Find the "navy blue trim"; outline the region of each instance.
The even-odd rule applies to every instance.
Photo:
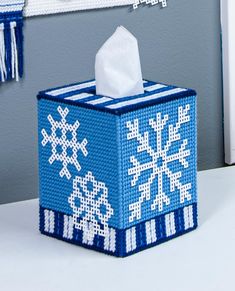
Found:
[[[62,87],[50,90],[51,91],[43,91],[43,93],[47,96],[52,96],[62,100],[72,96],[81,94],[82,93],[87,93],[92,95],[94,99],[99,99],[97,98],[105,97],[101,95],[96,95],[96,87],[95,85],[88,87],[80,89],[74,90],[54,96],[50,94],[50,92],[58,90],[65,89],[70,87],[77,86],[83,84],[90,83],[88,82],[93,82],[96,80],[91,80],[91,81],[73,84],[65,87]],[[152,82],[146,81],[148,82],[144,84],[144,88],[147,88],[155,84],[156,83]],[[89,100],[81,99],[83,100],[78,100],[72,102],[76,103],[83,103]],[[138,97],[142,97],[151,92],[146,92],[143,94],[134,96],[135,98],[138,96]],[[155,90],[150,93],[157,91],[158,90]],[[127,100],[128,96],[124,98]],[[110,100],[113,101],[115,101],[115,99]],[[121,99],[118,99],[118,103],[120,100]],[[133,96],[129,97],[132,98],[133,98]],[[102,103],[101,107],[103,105]],[[174,88],[176,87],[171,87]],[[124,99],[123,97],[122,100]]]
[[[22,19],[17,22],[17,25],[15,29],[16,39],[17,46],[18,58],[18,67],[19,77],[21,78],[23,77],[24,67],[24,62],[23,45],[24,41],[23,30],[23,19]]]
[[[135,104],[133,104],[123,107],[115,109],[108,108],[104,106],[118,103],[124,101],[132,100],[153,95],[154,94],[177,88],[177,87],[159,83],[161,85],[168,86],[148,92],[139,95],[126,97],[108,101],[101,104],[92,105],[85,102],[104,96],[99,96],[95,94],[95,86],[85,88],[78,90],[71,91],[66,93],[55,96],[50,95],[51,91],[62,89],[82,84],[85,82],[81,82],[79,83],[71,84],[67,86],[60,87],[44,91],[39,92],[38,97],[37,95],[38,100],[45,99],[51,101],[85,108],[98,111],[110,113],[116,115],[121,115],[129,112],[163,103],[183,98],[194,96],[196,97],[196,93],[193,89],[188,89],[185,91],[154,99]],[[89,93],[94,95],[80,100],[69,100],[63,99],[81,93]],[[146,88],[157,84],[154,82],[145,80],[149,83],[144,84]],[[95,80],[91,80],[84,83],[93,82]]]
[[[0,13],[0,23],[2,22],[6,23],[4,22],[18,21],[16,22],[21,21],[23,22],[23,11],[21,10],[17,11],[11,12],[4,12]]]
[[[171,90],[177,88],[173,86],[166,86],[159,89],[156,89],[152,91],[146,91],[142,94],[137,95],[133,96],[129,96],[122,98],[118,99],[114,99],[107,101],[104,103],[96,105],[96,106],[103,107],[113,105],[119,103],[133,100],[137,100],[141,98],[151,96],[162,92]],[[146,101],[145,101],[141,103],[146,103]],[[146,88],[150,87],[149,85],[148,87],[144,87]]]
[[[194,227],[187,230],[182,231],[177,233],[176,231],[176,234],[169,237],[166,237],[162,239],[158,240],[157,241],[153,243],[148,245],[142,246],[129,253],[119,257],[127,257],[131,255],[135,254],[139,252],[153,247],[158,245],[169,241],[183,235],[188,233],[194,230],[198,227],[198,224],[195,224]],[[110,253],[109,254],[110,256]]]
[[[146,230],[145,225],[146,221],[142,222],[129,228],[136,227],[136,242],[137,248],[130,252],[126,252],[126,229],[120,229],[114,228],[116,232],[116,248],[115,252],[104,250],[104,238],[100,236],[95,236],[94,243],[92,246],[88,245],[82,243],[82,231],[74,228],[73,239],[67,239],[63,237],[64,216],[66,214],[52,210],[55,216],[55,230],[53,234],[44,231],[44,210],[46,209],[40,206],[40,230],[42,234],[52,237],[77,245],[90,249],[98,251],[106,254],[113,255],[119,257],[125,257],[134,254],[138,252],[168,241],[179,236],[189,232],[197,228],[198,224],[197,220],[198,216],[197,209],[197,203],[193,203],[193,215],[194,227],[186,230],[184,228],[184,207],[175,210],[174,212],[176,233],[169,237],[166,236],[165,225],[165,218],[166,214],[161,215],[151,219],[154,219],[156,224],[156,231],[157,241],[151,244],[147,245],[146,236]]]
[[[74,103],[76,103],[79,105],[95,100],[99,100],[97,99],[105,97],[101,95],[96,95],[95,92],[96,87],[94,86],[90,86],[92,87],[89,87],[77,90],[54,96],[50,95],[50,93],[46,93],[46,96],[50,96],[63,100],[69,97],[70,97],[84,93],[90,94],[91,96],[78,100],[70,100]],[[176,88],[177,87],[169,86],[165,86],[165,87],[158,89],[156,89],[150,92],[146,91],[142,94],[141,94],[134,96],[129,96],[119,99],[112,99],[111,97],[107,97],[111,99],[104,102],[100,104],[92,105],[90,106],[94,107],[98,107],[102,108],[111,105],[116,104],[120,102],[132,100],[137,100],[141,98],[149,96],[166,91]],[[146,88],[150,87],[149,83],[146,83],[144,87],[145,88]]]
[[[117,109],[112,109],[104,107],[100,107],[85,103],[75,103],[74,101],[70,100],[58,99],[60,98],[45,95],[43,96],[38,96],[38,100],[44,99],[58,103],[66,104],[70,105],[84,108],[102,112],[110,113],[119,116],[126,113],[134,111],[152,106],[159,104],[165,103],[183,98],[190,97],[196,97],[196,93],[192,90],[190,90],[172,95],[162,98],[151,100],[141,103],[132,105]]]
[[[50,89],[40,91],[38,95],[44,96],[45,95],[50,95],[50,92],[57,90],[64,89],[75,86],[92,82],[95,82],[95,79],[91,79],[89,80],[80,82],[72,83],[71,83],[67,85],[56,87],[54,87]],[[74,92],[80,93],[82,92],[86,92],[87,88],[89,90],[93,88],[95,89],[95,86],[91,86],[83,89],[73,91],[67,93],[73,93],[70,95],[74,95]],[[144,87],[149,87],[156,84],[155,82],[147,80],[144,81],[148,82],[144,84]],[[67,97],[66,93],[62,95]],[[168,86],[168,85],[161,83],[163,85]],[[70,96],[69,94],[68,96]]]
[[[37,98],[42,98],[47,96],[50,97],[55,97],[61,100],[65,99],[65,98],[69,97],[83,93],[88,93],[93,95],[93,98],[102,97],[104,97],[100,95],[96,95],[96,86],[92,86],[81,89],[76,90],[72,90],[66,93],[63,93],[56,96],[52,96],[50,93],[50,92],[68,88],[84,84],[92,82],[96,82],[95,81],[94,79],[88,81],[75,83],[68,85],[60,87],[58,87],[43,91],[39,92],[38,96],[40,96]],[[155,83],[151,81],[146,81],[148,82],[144,84],[144,87],[149,87],[155,84]],[[84,99],[81,101],[73,101],[73,103],[78,103],[82,102],[83,104]]]

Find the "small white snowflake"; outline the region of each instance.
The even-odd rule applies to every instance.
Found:
[[[153,5],[160,4],[161,2],[162,6],[162,7],[166,7],[167,5],[167,0],[136,0],[134,4],[133,3],[133,8],[136,9],[140,6],[139,5],[144,3],[148,5],[149,4]]]
[[[97,182],[91,171],[83,178],[78,176],[73,180],[73,192],[68,199],[68,201],[73,211],[73,222],[76,229],[83,230],[86,237],[86,242],[91,244],[96,234],[105,237],[108,233],[108,221],[114,212],[111,206],[108,201],[108,189],[103,182]]]
[[[48,120],[51,126],[51,134],[49,135],[44,128],[41,132],[43,136],[42,145],[45,146],[49,143],[51,144],[51,155],[49,159],[49,163],[52,164],[56,161],[62,162],[62,168],[59,174],[61,177],[66,176],[68,180],[72,177],[68,169],[68,165],[74,165],[79,172],[81,169],[80,163],[78,161],[78,152],[80,149],[84,156],[87,156],[88,154],[86,147],[88,142],[85,137],[81,143],[78,142],[77,137],[77,131],[80,125],[79,120],[72,124],[67,123],[66,118],[69,112],[68,108],[63,109],[59,106],[57,109],[62,119],[59,121],[54,120],[52,116],[48,114]]]
[[[190,150],[185,150],[188,143],[187,139],[182,140],[182,142],[177,152],[168,156],[168,153],[171,148],[173,143],[181,140],[181,136],[179,130],[183,124],[190,122],[190,116],[188,113],[190,109],[189,103],[184,109],[181,105],[178,109],[178,120],[174,127],[171,123],[168,127],[168,139],[164,145],[162,143],[162,133],[169,119],[169,115],[164,115],[162,119],[162,113],[157,113],[156,119],[150,119],[149,124],[156,134],[156,149],[152,148],[149,142],[149,132],[147,131],[142,135],[139,131],[139,122],[137,118],[133,122],[129,121],[127,123],[127,127],[130,131],[127,135],[127,139],[130,140],[136,139],[138,143],[137,152],[139,153],[146,152],[151,161],[141,164],[135,156],[131,156],[130,159],[133,167],[128,170],[128,174],[133,176],[131,183],[132,188],[136,185],[142,173],[148,170],[152,170],[150,175],[146,183],[140,184],[138,188],[141,194],[138,200],[134,203],[130,204],[129,209],[131,212],[129,219],[130,222],[141,218],[141,207],[144,201],[149,201],[151,198],[151,187],[155,179],[158,179],[158,191],[151,206],[152,211],[158,208],[158,211],[162,211],[165,205],[170,205],[170,200],[164,191],[163,186],[163,175],[166,175],[170,182],[170,191],[173,192],[178,188],[180,195],[180,203],[184,203],[187,200],[191,200],[191,195],[189,191],[191,188],[191,183],[185,184],[184,185],[179,181],[182,175],[181,171],[173,173],[169,168],[169,164],[174,161],[178,161],[184,168],[188,168],[188,163],[186,159],[190,154]]]

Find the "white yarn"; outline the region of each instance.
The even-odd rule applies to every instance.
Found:
[[[104,8],[118,6],[132,5],[135,1],[136,0],[72,0],[68,1],[54,0],[28,0],[24,12],[25,16],[31,16],[47,14],[58,13],[73,11],[84,10],[89,9]]]
[[[16,31],[17,24],[21,25],[22,17],[22,10],[25,4],[25,0],[0,0],[0,78],[0,82],[4,82],[7,80],[16,79],[14,80],[19,81],[20,75],[20,70],[22,70],[22,63],[19,68],[19,53],[22,57],[23,51],[18,53],[18,49],[22,50],[21,38],[19,35],[19,40],[17,40]],[[11,44],[6,43],[6,39],[11,39]],[[22,27],[19,27],[19,31],[21,31]],[[11,47],[5,48],[10,45]]]
[[[0,0],[0,13],[11,12],[22,11],[23,5],[24,7],[25,0]]]
[[[140,4],[151,4],[149,5],[161,4],[163,8],[167,6],[167,0],[71,0],[67,1],[55,0],[28,0],[25,7],[24,12],[25,17],[48,14],[59,13],[82,10],[105,8],[111,7],[120,6],[132,5],[134,9],[138,8]]]
[[[4,23],[1,23],[0,26],[0,70],[1,78],[2,82],[4,82],[6,77],[7,72],[6,71],[5,55],[6,51],[5,53],[5,47],[4,30]]]
[[[12,54],[12,79],[16,79],[17,83],[19,80],[18,62],[18,55],[16,39],[15,30],[16,26],[16,22],[12,22],[10,23],[11,31],[11,42],[12,50],[11,48]]]
[[[167,0],[135,0],[134,5],[133,3],[133,8],[136,9],[142,4],[151,5],[161,4],[163,8],[167,6]]]

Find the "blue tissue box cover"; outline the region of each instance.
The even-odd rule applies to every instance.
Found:
[[[144,81],[145,94],[117,99],[95,95],[95,80],[63,87],[40,92],[38,96],[39,137],[40,209],[40,229],[43,233],[63,240],[118,256],[125,256],[180,235],[197,227],[197,210],[196,165],[197,161],[196,142],[196,92],[192,90],[148,81]]]

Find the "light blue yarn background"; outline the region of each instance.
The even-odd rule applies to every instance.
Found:
[[[118,174],[118,152],[116,138],[116,116],[105,113],[69,105],[62,104],[41,99],[39,102],[39,155],[40,165],[39,169],[40,173],[40,202],[43,207],[59,211],[72,216],[72,210],[68,202],[68,198],[73,190],[73,179],[77,176],[85,177],[88,171],[92,172],[97,181],[104,182],[109,191],[108,200],[114,210],[114,215],[109,219],[109,224],[114,227],[118,227],[121,215],[119,215]],[[58,175],[62,167],[60,162],[55,161],[51,166],[48,161],[51,154],[51,147],[49,143],[43,148],[41,142],[43,138],[41,132],[44,127],[48,134],[50,134],[51,128],[47,117],[50,113],[54,119],[60,121],[60,116],[57,110],[58,106],[70,109],[66,119],[68,123],[73,124],[79,119],[80,125],[78,132],[78,141],[81,142],[85,137],[88,141],[87,147],[88,153],[86,158],[79,150],[78,159],[82,169],[79,173],[73,165],[68,167],[72,176],[70,180],[65,177],[62,178]]]
[[[197,201],[196,186],[196,167],[197,163],[196,146],[196,97],[187,97],[150,107],[124,114],[121,118],[121,123],[123,171],[123,189],[125,189],[123,195],[124,204],[123,217],[123,223],[125,228],[140,222],[150,219],[154,217],[174,210]],[[130,161],[130,156],[134,155],[141,164],[152,161],[146,152],[138,154],[137,149],[138,144],[137,139],[127,140],[127,134],[129,131],[126,126],[126,122],[129,121],[133,122],[135,118],[139,120],[139,130],[141,134],[147,131],[149,132],[150,144],[154,150],[156,147],[156,135],[155,133],[149,124],[149,119],[153,118],[155,121],[157,112],[161,112],[162,118],[166,114],[170,115],[162,134],[162,146],[164,146],[168,137],[168,127],[171,123],[174,127],[178,119],[178,110],[179,106],[183,106],[184,109],[187,103],[190,105],[190,109],[189,113],[190,117],[190,122],[183,124],[180,129],[181,140],[173,143],[169,151],[169,155],[176,153],[180,147],[184,139],[188,139],[188,144],[185,148],[190,150],[190,156],[186,158],[189,164],[189,168],[185,169],[177,160],[168,164],[173,173],[180,171],[182,172],[182,176],[179,181],[183,184],[191,183],[192,185],[191,190],[188,191],[192,196],[191,200],[181,204],[179,198],[179,189],[171,193],[169,180],[164,174],[163,183],[163,190],[170,199],[170,205],[164,205],[163,211],[151,210],[151,205],[158,191],[157,178],[154,181],[151,187],[151,199],[142,204],[142,218],[129,223],[129,215],[130,217],[129,205],[137,201],[140,195],[138,188],[139,185],[147,182],[148,178],[151,173],[151,170],[146,171],[141,174],[135,187],[131,187],[131,181],[134,175],[128,176],[128,169],[134,167]]]
[[[153,106],[128,113],[121,116],[117,116],[107,113],[54,102],[42,99],[39,102],[39,156],[40,164],[39,168],[40,174],[40,202],[42,207],[62,212],[72,216],[72,210],[68,202],[68,198],[73,190],[73,186],[72,182],[75,176],[85,177],[88,171],[92,172],[97,181],[104,182],[109,190],[108,200],[114,210],[114,214],[108,222],[110,226],[118,228],[126,228],[159,215],[193,203],[197,201],[196,190],[196,110],[195,97],[189,97]],[[192,200],[183,204],[179,204],[179,190],[170,194],[170,184],[168,178],[165,177],[163,183],[165,192],[171,200],[170,206],[165,206],[162,212],[150,210],[150,206],[157,192],[157,177],[152,185],[151,192],[153,198],[149,201],[143,203],[142,216],[140,220],[136,220],[132,223],[129,223],[129,204],[136,202],[140,194],[138,190],[138,185],[147,179],[150,172],[143,173],[140,177],[135,187],[131,187],[132,176],[128,176],[128,169],[132,167],[130,160],[130,155],[135,155],[138,160],[142,163],[150,160],[147,154],[137,154],[137,148],[138,144],[136,140],[127,141],[127,136],[128,130],[126,126],[126,122],[139,118],[140,133],[148,131],[152,147],[155,148],[156,144],[155,134],[148,122],[150,118],[156,118],[156,113],[169,114],[169,120],[163,132],[163,138],[162,143],[165,144],[168,136],[168,125],[177,123],[178,116],[178,106],[184,106],[190,103],[190,123],[183,124],[180,130],[181,138],[181,142],[174,143],[168,154],[176,153],[183,139],[188,138],[188,144],[186,149],[190,149],[191,155],[186,158],[189,163],[189,167],[185,170],[178,161],[173,162],[169,165],[170,169],[174,168],[173,172],[182,171],[181,184],[192,183],[192,187],[190,191],[192,195]],[[51,166],[48,161],[51,154],[51,146],[49,143],[43,148],[41,144],[42,138],[41,130],[44,128],[49,135],[51,131],[51,127],[47,118],[50,113],[57,122],[61,118],[57,110],[58,106],[70,109],[66,119],[68,123],[73,124],[79,119],[80,126],[77,132],[79,143],[85,138],[89,141],[87,145],[88,156],[84,157],[80,150],[78,153],[79,161],[82,168],[79,173],[73,165],[68,167],[72,177],[69,181],[66,177],[61,178],[59,174],[62,167],[60,162],[55,161]]]

